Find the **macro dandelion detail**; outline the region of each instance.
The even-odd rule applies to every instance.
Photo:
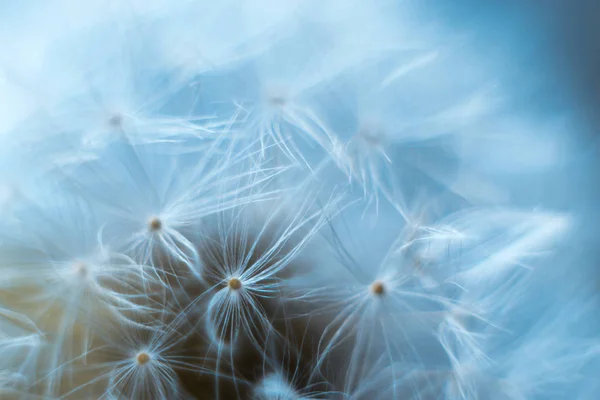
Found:
[[[538,6],[477,4],[469,0],[456,2],[397,0],[182,0],[89,0],[25,1],[0,4],[0,399],[70,399],[430,400],[594,400],[600,397],[599,278],[595,258],[598,245],[598,126],[580,95],[555,61],[567,57],[541,39],[548,31]],[[572,9],[590,7],[582,0]]]

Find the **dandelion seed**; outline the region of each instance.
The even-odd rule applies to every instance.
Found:
[[[123,125],[123,116],[119,114],[114,114],[116,115],[111,116],[108,121],[109,126],[114,129],[122,129]]]
[[[151,232],[155,232],[160,231],[162,227],[162,223],[160,219],[156,217],[152,217],[150,220],[148,225]]]
[[[276,374],[267,374],[254,389],[254,398],[257,400],[297,400],[302,399],[293,388],[289,386],[283,377],[279,376]]]
[[[140,352],[136,357],[136,361],[139,365],[143,365],[146,364],[151,361],[151,359],[150,355],[144,352]]]
[[[268,103],[275,107],[280,108],[282,108],[289,102],[283,94],[279,94],[273,93],[269,95],[268,94],[267,99]]]
[[[228,285],[231,290],[237,290],[241,289],[242,285],[242,282],[237,278],[232,278],[228,281]]]
[[[83,279],[85,279],[89,274],[89,270],[87,266],[84,262],[76,262],[74,266],[75,271],[77,275],[78,275]]]
[[[380,296],[384,294],[385,292],[385,287],[383,283],[379,281],[377,281],[372,284],[370,289],[373,294],[377,296]]]

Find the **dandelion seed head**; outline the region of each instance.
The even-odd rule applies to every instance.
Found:
[[[255,389],[255,397],[260,400],[261,399],[267,400],[268,399],[295,400],[301,398],[290,384],[286,381],[284,377],[276,373],[270,373],[265,376]]]
[[[87,264],[83,262],[79,261],[75,263],[73,267],[76,275],[82,279],[84,279],[89,276],[89,268]]]
[[[368,144],[376,146],[377,145],[381,145],[383,141],[384,137],[383,133],[379,130],[366,127],[362,127],[358,132],[358,137],[360,137],[362,141],[366,142]]]
[[[108,119],[108,124],[111,128],[116,129],[120,129],[123,125],[123,115],[117,113],[113,115]]]
[[[158,217],[153,217],[149,220],[148,225],[150,232],[157,232],[161,230],[162,228],[163,223],[162,222]]]
[[[288,102],[287,101],[284,96],[278,95],[272,95],[274,96],[270,96],[268,100],[269,102],[272,106],[281,107],[286,106],[284,105]]]
[[[138,365],[144,365],[151,361],[151,358],[149,354],[145,352],[141,352],[136,355],[136,361]]]
[[[1,57],[0,98],[16,99],[0,121],[6,139],[0,169],[0,353],[0,397],[127,399],[248,398],[256,400],[451,398],[572,398],[582,400],[577,387],[598,368],[600,351],[597,324],[589,318],[597,308],[597,293],[587,293],[594,283],[572,267],[589,261],[584,251],[594,232],[587,219],[596,209],[588,187],[589,152],[571,132],[588,125],[571,109],[528,92],[546,82],[528,77],[540,68],[501,71],[520,57],[519,46],[509,46],[515,32],[464,27],[457,14],[415,2],[334,0],[327,2],[224,1],[181,2],[176,7],[159,0],[98,14],[63,1],[75,24],[53,24],[51,13],[8,7],[9,16],[28,16],[3,30],[5,43],[24,35],[17,47],[28,49],[24,57]],[[515,85],[516,74],[531,85]],[[561,83],[550,75],[550,89]]]
[[[228,287],[232,290],[236,291],[242,288],[242,282],[237,278],[231,278],[228,282]]]
[[[383,282],[379,281],[376,281],[371,284],[370,289],[373,294],[377,296],[382,296],[384,293],[385,295],[385,287]]]
[[[271,107],[278,109],[285,107],[289,102],[288,96],[286,94],[286,90],[279,88],[271,88],[264,93],[264,101]]]

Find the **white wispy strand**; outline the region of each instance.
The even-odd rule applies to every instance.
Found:
[[[26,396],[26,388],[33,383],[36,377],[36,366],[41,348],[44,344],[44,335],[32,321],[24,315],[5,308],[0,308],[0,350],[2,357],[0,364],[0,394],[8,396],[13,395]]]

